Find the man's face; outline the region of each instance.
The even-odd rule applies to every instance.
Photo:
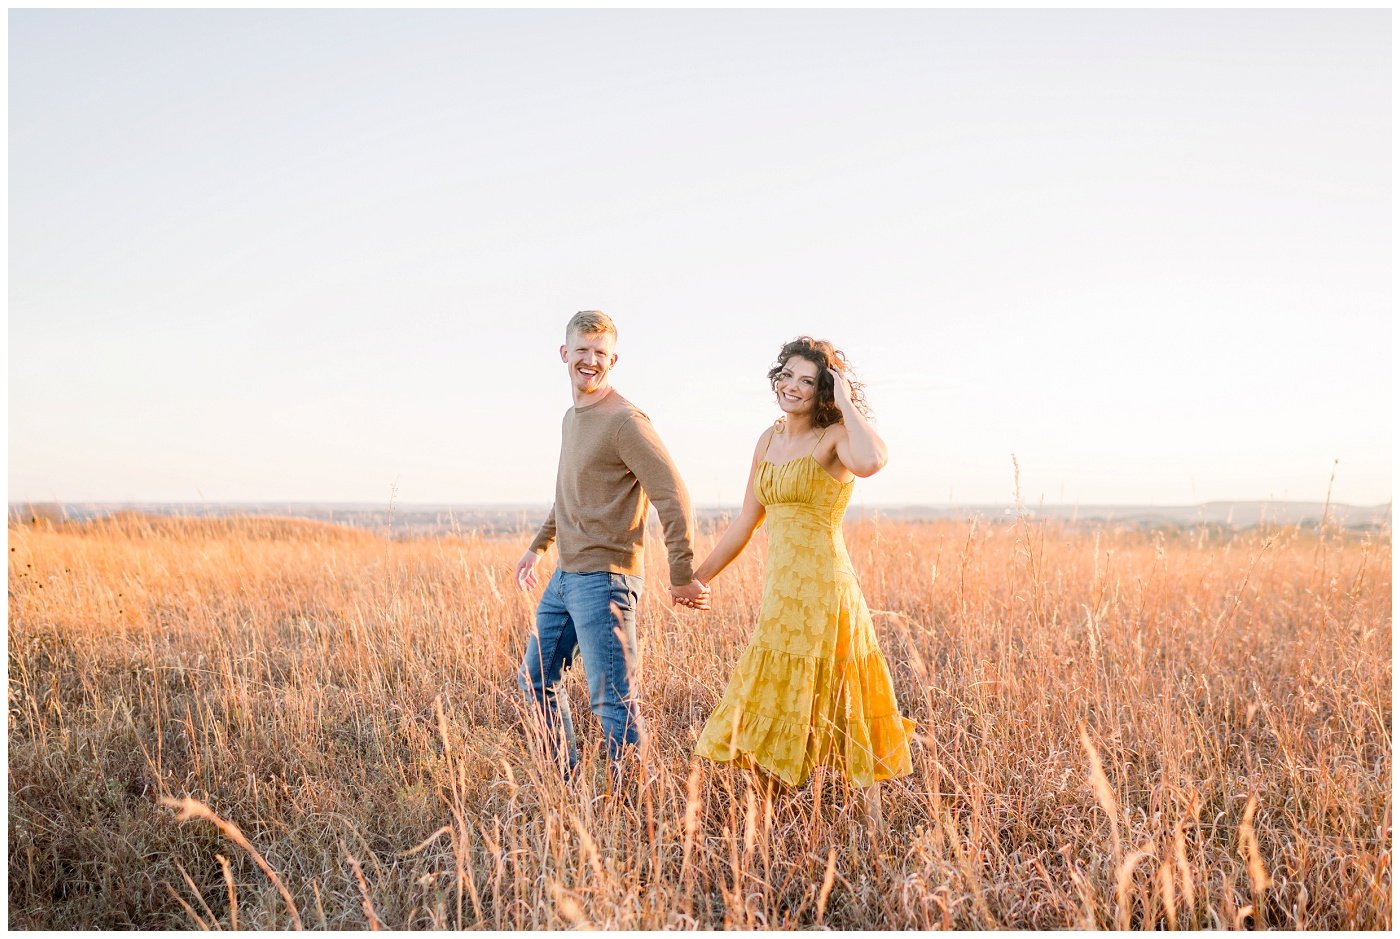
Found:
[[[597,392],[607,387],[609,372],[618,359],[613,351],[614,335],[605,332],[586,334],[570,332],[565,345],[560,347],[561,359],[568,367],[572,384],[576,391],[583,394]]]

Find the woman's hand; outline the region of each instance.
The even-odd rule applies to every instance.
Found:
[[[833,380],[833,391],[836,405],[844,412],[853,405],[850,382],[843,373],[828,366],[828,372]]]
[[[835,444],[836,457],[842,465],[859,477],[868,477],[883,468],[888,461],[888,453],[883,440],[871,425],[865,414],[854,402],[851,383],[843,373],[835,369],[827,368],[834,382],[834,399],[842,413],[845,433],[838,435]]]

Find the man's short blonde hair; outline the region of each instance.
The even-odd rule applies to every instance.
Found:
[[[566,328],[566,339],[575,334],[583,336],[590,336],[600,334],[610,334],[616,343],[617,337],[617,329],[612,319],[605,313],[599,310],[585,310],[577,313],[571,318]]]

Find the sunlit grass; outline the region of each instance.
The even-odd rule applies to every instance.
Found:
[[[659,544],[650,543],[648,594],[640,615],[642,705],[652,733],[644,755],[653,775],[630,801],[610,798],[581,674],[567,680],[586,756],[582,779],[567,786],[529,740],[514,677],[534,603],[515,589],[509,571],[528,537],[398,540],[292,519],[179,520],[132,517],[88,525],[11,527],[9,661],[9,913],[14,928],[159,927],[317,928],[808,927],[863,928],[1194,927],[1381,928],[1390,927],[1390,537],[1280,529],[1239,534],[1070,531],[1047,524],[850,524],[847,537],[906,714],[919,724],[914,775],[883,787],[888,837],[872,845],[856,800],[830,776],[768,798],[743,771],[692,762],[690,749],[753,625],[762,584],[762,541],[715,584],[715,609],[706,618],[666,603]]]

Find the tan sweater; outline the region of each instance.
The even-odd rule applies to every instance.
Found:
[[[692,581],[692,511],[687,491],[648,417],[614,390],[596,404],[571,408],[564,416],[555,501],[530,549],[543,554],[557,537],[561,570],[573,573],[604,571],[634,575],[643,573],[643,538],[650,499],[658,508],[668,552],[671,585],[682,586]]]

